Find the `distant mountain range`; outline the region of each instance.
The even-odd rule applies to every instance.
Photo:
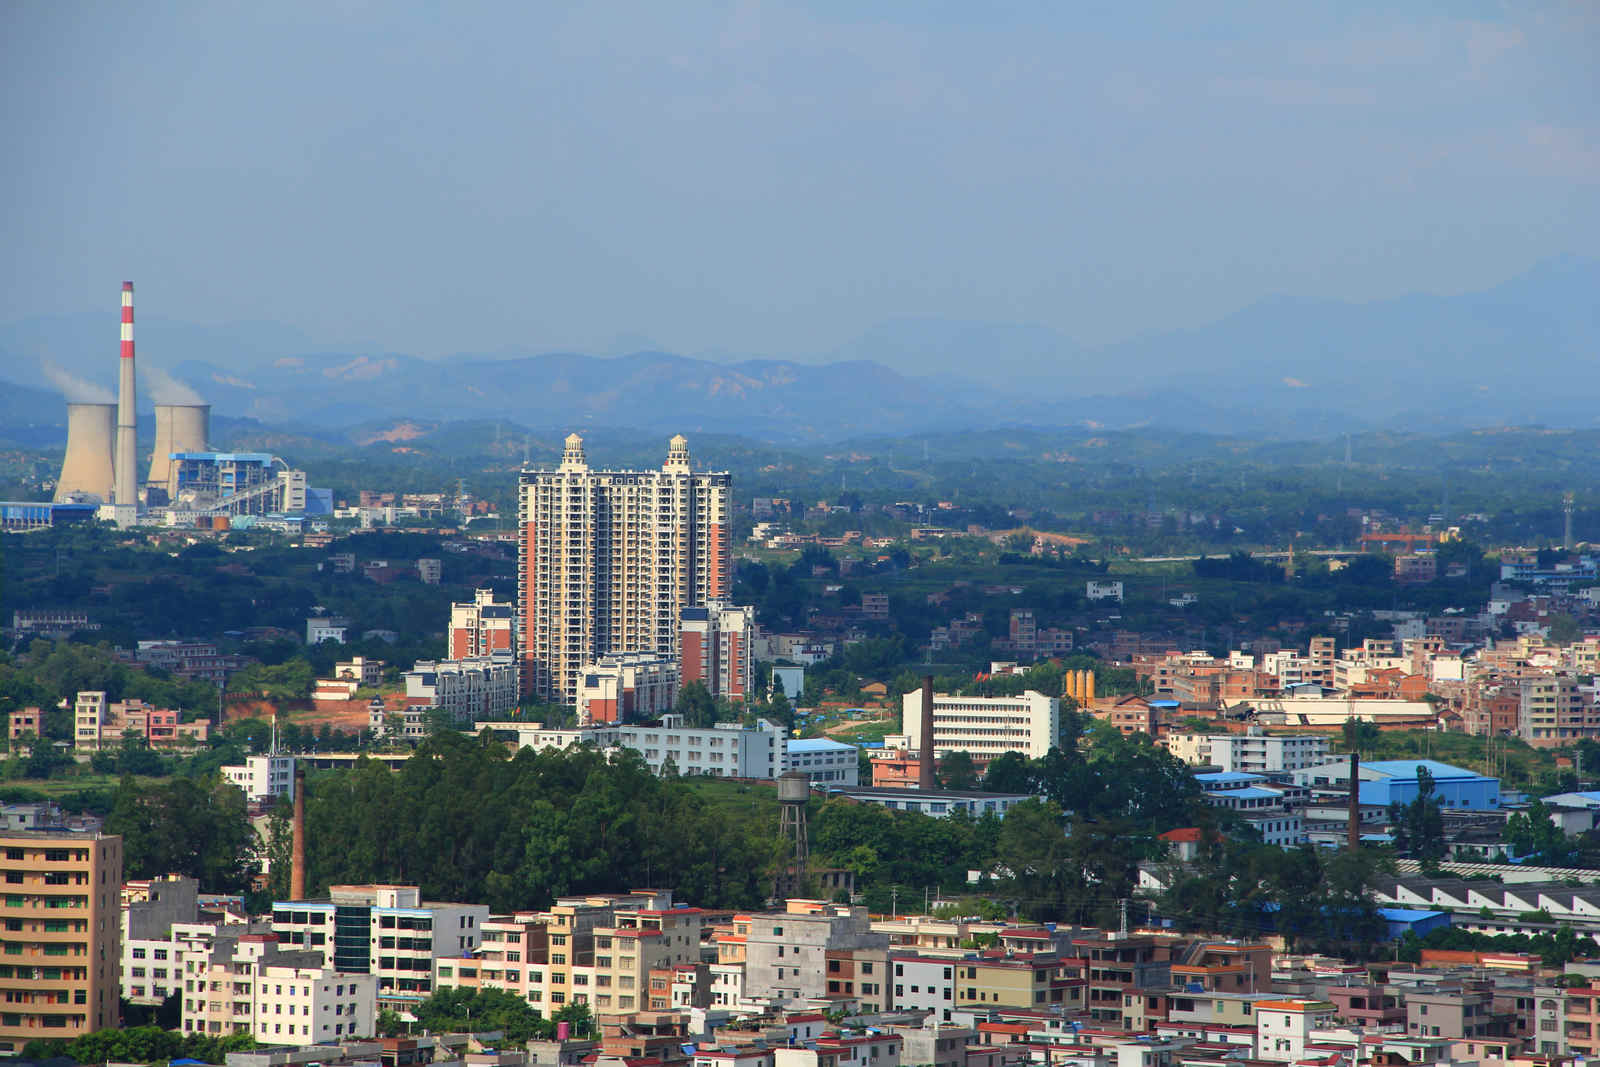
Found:
[[[405,417],[431,420],[504,419],[535,427],[629,426],[655,432],[718,432],[777,442],[823,441],[993,426],[1155,428],[1296,440],[1375,428],[1446,430],[1503,423],[1600,427],[1600,262],[1564,258],[1485,291],[1449,297],[1411,296],[1363,304],[1274,297],[1208,325],[1100,347],[1082,347],[1046,327],[923,320],[887,322],[819,362],[773,360],[709,361],[661,351],[609,358],[574,354],[463,355],[434,361],[396,353],[327,353],[294,330],[274,323],[211,327],[154,318],[140,321],[140,355],[200,392],[218,413],[287,428],[343,428]],[[0,326],[0,421],[0,437],[20,443],[60,436],[62,401],[42,362],[106,388],[115,383],[115,308],[108,313],[37,318]],[[159,398],[159,382],[145,382],[142,407]]]

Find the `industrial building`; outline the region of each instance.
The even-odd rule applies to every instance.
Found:
[[[1409,804],[1420,792],[1422,771],[1426,770],[1432,781],[1433,794],[1444,809],[1475,811],[1500,811],[1500,779],[1432,760],[1422,759],[1361,762],[1359,766],[1359,798],[1362,805]],[[1348,786],[1350,775],[1350,759],[1346,757],[1294,772],[1295,783],[1316,790],[1330,786]]]
[[[139,478],[137,394],[132,282],[123,282],[118,394],[116,404],[75,399],[67,404],[68,436],[66,453],[50,505],[17,503],[0,505],[4,529],[37,529],[85,517],[86,509],[123,527],[143,521],[185,526],[226,516],[290,516],[331,511],[331,495],[307,488],[305,472],[291,469],[284,460],[263,453],[231,453],[210,451],[210,406],[200,401],[155,404],[155,443],[145,477]]]
[[[524,692],[574,705],[583,668],[607,655],[636,652],[678,657],[682,610],[725,599],[730,587],[729,542],[730,474],[692,472],[686,439],[673,436],[665,463],[658,471],[593,471],[587,463],[581,436],[568,435],[559,467],[553,471],[523,470],[519,488],[518,630],[524,666]]]

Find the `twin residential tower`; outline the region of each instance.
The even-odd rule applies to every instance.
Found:
[[[522,472],[519,490],[518,630],[523,666],[522,693],[568,705],[576,702],[582,667],[610,654],[638,652],[678,657],[681,613],[727,598],[731,587],[729,510],[732,486],[730,473],[692,472],[686,438],[674,435],[662,468],[650,471],[592,470],[587,464],[581,436],[568,435],[557,470]]]

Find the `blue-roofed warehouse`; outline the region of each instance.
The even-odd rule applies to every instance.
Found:
[[[1386,805],[1410,803],[1419,793],[1420,771],[1425,768],[1432,777],[1434,793],[1444,809],[1498,811],[1501,805],[1499,779],[1432,760],[1393,760],[1361,763],[1360,802]]]

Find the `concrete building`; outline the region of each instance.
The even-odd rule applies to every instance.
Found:
[[[581,673],[576,702],[579,726],[633,722],[657,718],[672,711],[678,696],[679,668],[677,661],[654,653],[622,653],[604,657],[585,667]]]
[[[252,804],[270,803],[280,796],[293,803],[295,758],[291,756],[271,754],[248,755],[243,764],[221,766],[220,771],[225,780],[239,787],[245,794],[247,801]]]
[[[198,881],[181,875],[129,882],[121,887],[121,975],[122,997],[132,1003],[158,1005],[169,995],[182,989],[181,965],[171,934],[175,924],[194,923],[199,918]]]
[[[1298,846],[1306,840],[1303,815],[1290,808],[1286,800],[1286,788],[1273,787],[1264,776],[1239,772],[1218,772],[1196,775],[1206,801],[1214,806],[1238,813],[1259,834],[1264,843],[1286,847]]]
[[[519,613],[526,691],[541,698],[575,703],[582,667],[610,653],[649,652],[678,657],[682,611],[725,599],[731,587],[729,513],[732,484],[728,473],[692,473],[686,439],[673,437],[661,471],[593,471],[587,464],[581,437],[569,434],[558,470],[522,472],[519,490]]]
[[[1256,1058],[1263,1060],[1293,1063],[1307,1056],[1306,1046],[1311,1040],[1313,1030],[1330,1024],[1334,1016],[1334,1005],[1327,1001],[1292,998],[1258,1001],[1255,1006],[1257,1035],[1256,1044]]]
[[[786,746],[787,769],[805,774],[814,786],[856,786],[859,782],[859,755],[861,750],[857,746],[825,738],[789,739]]]
[[[9,831],[0,833],[0,853],[3,857],[5,895],[0,900],[0,1019],[0,1054],[15,1054],[33,1039],[69,1039],[119,1025],[121,934],[119,891],[122,883],[123,841],[116,835]]]
[[[377,1011],[378,976],[340,973],[322,964],[322,954],[313,950],[283,948],[274,934],[250,934],[216,941],[207,952],[187,953],[184,960],[183,1032],[212,1035],[249,1034],[262,1044],[304,1045],[374,1034]]]
[[[860,803],[876,804],[891,810],[915,812],[942,819],[960,810],[975,819],[989,813],[1001,818],[1013,806],[1030,798],[1026,795],[967,791],[925,790],[914,787],[822,786],[829,795]]]
[[[478,728],[513,738],[520,747],[561,749],[586,744],[602,751],[619,748],[634,749],[658,774],[669,760],[680,775],[774,779],[786,768],[786,730],[762,719],[753,726],[724,722],[708,728],[685,727],[681,715],[664,715],[659,726],[620,724],[572,729],[547,729],[537,722],[481,722]]]
[[[452,603],[447,647],[449,659],[462,659],[488,655],[497,652],[516,652],[515,603],[496,601],[493,589],[476,589],[471,603]]]
[[[887,948],[888,936],[872,932],[866,909],[844,905],[829,905],[813,901],[791,900],[785,912],[734,916],[735,935],[743,938],[741,945],[745,971],[743,996],[750,999],[770,998],[783,1002],[826,996],[827,985],[827,952],[859,948]]]
[[[477,947],[490,912],[484,905],[422,901],[415,886],[331,886],[328,899],[273,902],[272,931],[284,946],[320,952],[323,966],[343,974],[370,974],[378,977],[377,996],[387,1004],[417,1003],[433,992],[434,960],[459,955]]]
[[[755,610],[751,607],[736,607],[717,601],[701,606],[685,607],[681,614],[679,642],[683,684],[698,681],[704,684],[713,697],[724,697],[739,703],[750,693],[753,642],[756,636]]]
[[[1085,593],[1086,598],[1093,601],[1106,600],[1114,600],[1120,603],[1123,599],[1124,589],[1123,581],[1113,581],[1088,580],[1086,584]]]
[[[506,716],[517,708],[519,701],[519,672],[514,656],[508,652],[498,652],[486,657],[437,661],[419,661],[404,676],[408,703],[419,706],[440,708],[448,712],[454,722],[465,723]]]
[[[428,585],[440,585],[442,574],[442,561],[437,558],[419,558],[416,562],[416,567],[420,583]]]
[[[894,955],[889,958],[890,980],[892,988],[891,1010],[918,1010],[931,1012],[932,1017],[942,1022],[950,1022],[956,1007],[956,960],[946,957],[925,957],[913,954]]]
[[[1325,763],[1329,752],[1329,738],[1324,735],[1270,735],[1253,727],[1247,734],[1213,735],[1206,739],[1208,761],[1223,771],[1270,775],[1292,772]]]
[[[1059,699],[1031,690],[1014,697],[971,697],[943,694],[934,694],[933,751],[937,757],[966,750],[980,766],[1006,752],[1017,752],[1031,758],[1043,757],[1059,740],[1060,720]],[[902,724],[907,748],[922,751],[920,710],[922,700],[920,690],[904,694]]]
[[[330,615],[315,615],[308,618],[306,624],[306,644],[314,645],[326,642],[345,643],[350,625],[349,618]]]
[[[1518,692],[1517,736],[1534,747],[1546,748],[1569,747],[1582,738],[1600,738],[1600,711],[1579,687],[1580,679],[1575,676],[1544,674],[1522,679]]]

